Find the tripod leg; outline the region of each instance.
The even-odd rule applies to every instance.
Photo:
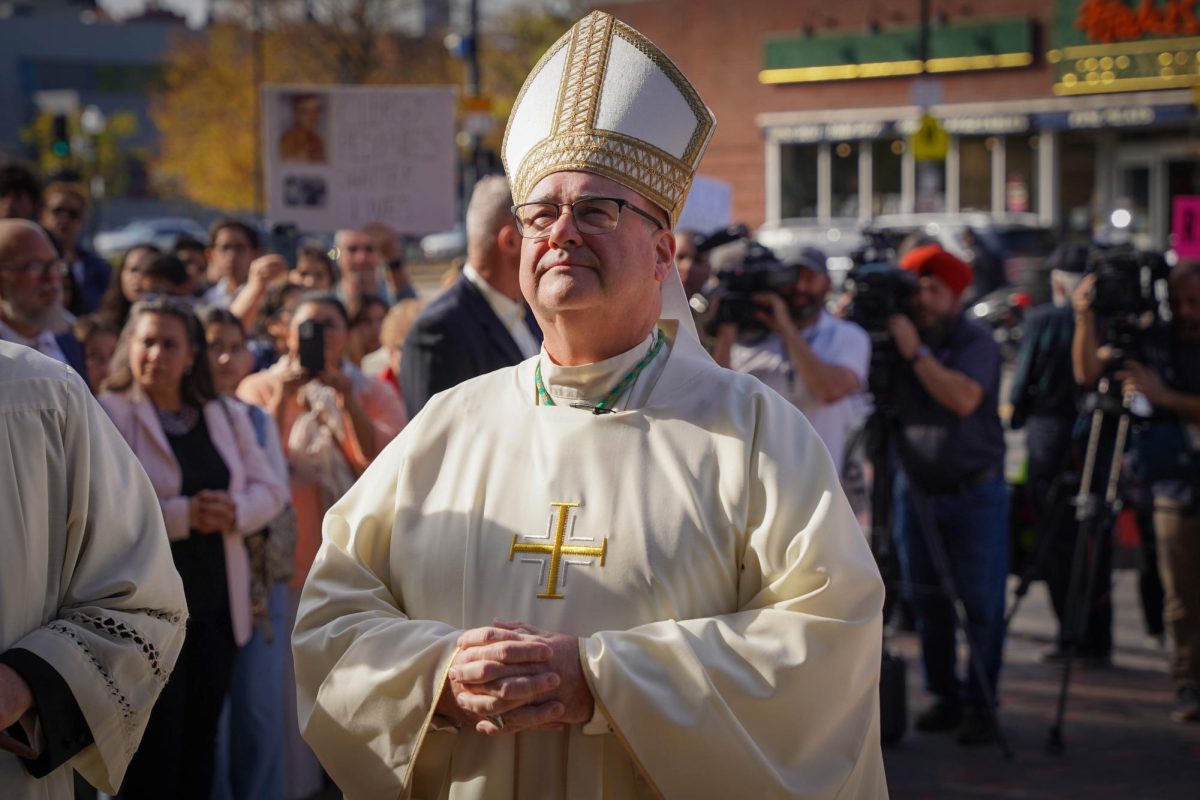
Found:
[[[1068,484],[1064,479],[1071,466],[1070,425],[1063,421],[1058,422],[1063,428],[1053,428],[1049,431],[1031,420],[1026,423],[1027,450],[1030,452],[1027,485],[1034,517],[1033,521],[1037,536],[1037,544],[1032,560],[1022,572],[1004,623],[1007,630],[1034,580],[1041,577],[1052,583],[1046,575],[1046,566],[1062,529],[1067,508],[1066,497],[1069,491]],[[1059,453],[1051,472],[1046,472],[1041,458],[1034,458],[1035,451],[1031,439],[1035,436],[1045,437],[1048,448]],[[1049,487],[1043,500],[1040,495],[1048,477]]]
[[[1081,483],[1077,501],[1080,523],[1072,566],[1068,606],[1069,627],[1065,629],[1063,668],[1055,717],[1047,741],[1047,752],[1060,755],[1065,748],[1062,732],[1073,664],[1078,645],[1087,633],[1088,612],[1102,561],[1099,557],[1100,536],[1108,535],[1108,525],[1101,524],[1104,513],[1098,505],[1096,494],[1091,491],[1104,415],[1098,407],[1094,412],[1085,461],[1084,479]],[[1104,494],[1105,512],[1115,508],[1120,472],[1120,466],[1129,429],[1129,415],[1123,412],[1118,418],[1118,426]],[[1082,583],[1083,593],[1079,593]]]
[[[950,602],[956,627],[962,632],[967,643],[972,676],[978,683],[990,724],[1004,758],[1012,758],[1013,754],[999,722],[996,702],[977,644],[969,626],[970,620],[964,603],[956,587],[945,545],[927,497],[910,485],[909,493],[916,516],[921,537],[924,542],[944,597]]]

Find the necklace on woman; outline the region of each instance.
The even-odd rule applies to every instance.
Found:
[[[175,411],[154,407],[164,433],[170,436],[181,436],[190,433],[195,427],[199,420],[199,410],[191,405],[185,404]]]
[[[631,386],[662,349],[665,339],[661,329],[657,329],[655,340],[647,354],[596,404],[580,403],[573,403],[571,407],[591,410],[594,415],[613,412],[612,404]],[[545,387],[541,373],[540,359],[535,371],[535,384],[539,405],[548,406],[556,406],[555,402]]]

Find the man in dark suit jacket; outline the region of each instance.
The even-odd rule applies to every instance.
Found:
[[[436,394],[470,378],[513,365],[538,352],[542,335],[522,298],[519,282],[520,237],[510,212],[512,201],[507,182],[502,176],[488,176],[477,183],[467,210],[467,261],[460,279],[422,311],[406,337],[400,368],[400,384],[410,419]]]
[[[71,366],[86,377],[82,348],[71,332],[57,334],[53,332],[65,328],[69,318],[61,304],[64,266],[48,235],[40,226],[26,220],[0,219],[0,338],[30,347]]]

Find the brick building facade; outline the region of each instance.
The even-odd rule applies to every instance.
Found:
[[[1171,196],[1200,191],[1200,147],[1192,133],[1196,120],[1193,89],[1200,81],[1200,20],[1187,0],[1149,0],[1159,16],[1137,16],[1140,0],[932,0],[924,60],[919,59],[920,5],[916,0],[739,0],[611,0],[594,4],[642,31],[665,51],[692,80],[717,117],[719,126],[699,172],[731,185],[734,218],[755,225],[792,218],[822,222],[864,221],[880,214],[918,210],[1034,213],[1054,227],[1081,226],[1105,219],[1115,207],[1128,207],[1145,242],[1160,247],[1166,240]],[[919,166],[910,152],[925,104],[949,134],[946,158],[933,168]],[[931,196],[925,175],[938,182]]]

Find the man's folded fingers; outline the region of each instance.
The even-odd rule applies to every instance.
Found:
[[[557,701],[551,701],[546,703],[522,706],[503,714],[490,714],[486,716],[500,717],[504,727],[497,726],[490,718],[480,721],[476,726],[476,731],[486,735],[496,735],[506,733],[516,733],[533,728],[551,724],[557,721],[565,711],[565,707]]]
[[[466,684],[488,684],[506,678],[535,674],[544,671],[545,667],[543,662],[536,662],[513,664],[509,664],[493,661],[468,661],[456,663],[450,670],[450,679]]]
[[[562,679],[555,673],[542,672],[533,674],[503,678],[492,682],[471,686],[471,692],[489,695],[505,701],[513,701],[526,702],[553,691],[560,685]]]
[[[549,661],[553,654],[552,648],[543,643],[526,637],[476,645],[461,645],[463,649],[454,660],[458,663],[466,663],[476,661],[492,661],[507,664],[522,664]]]
[[[458,641],[459,647],[464,649],[483,645],[502,640],[513,640],[519,638],[519,634],[496,627],[490,626],[466,630],[460,636]]]

